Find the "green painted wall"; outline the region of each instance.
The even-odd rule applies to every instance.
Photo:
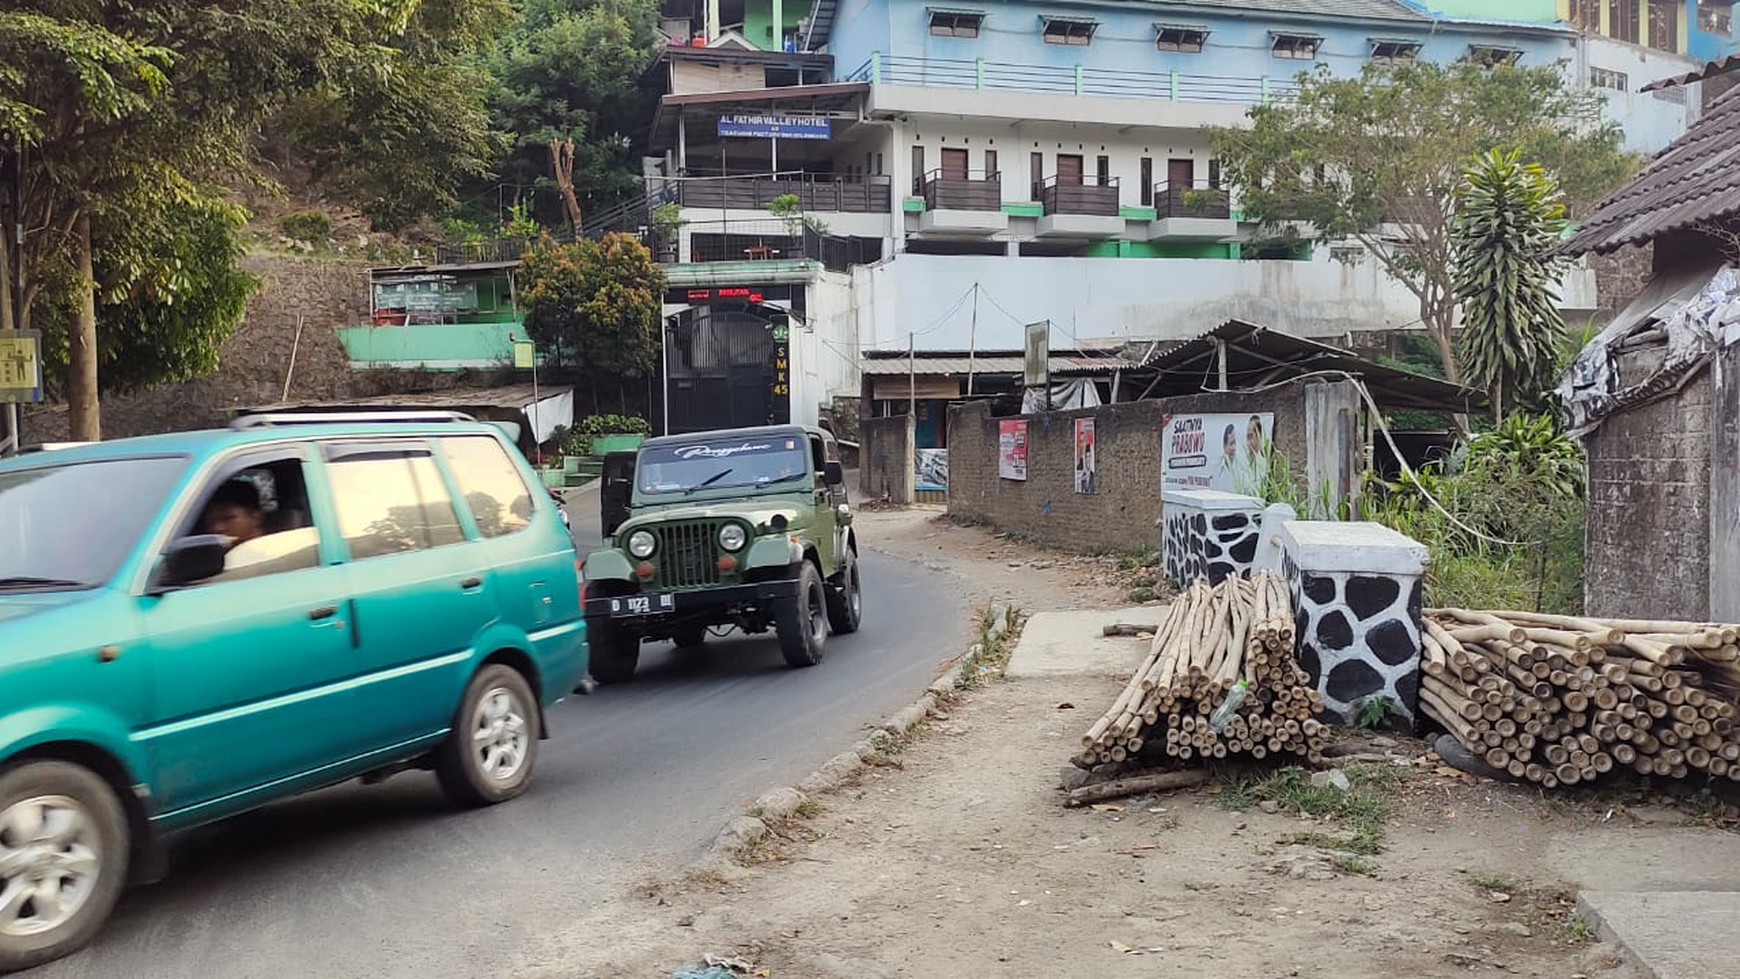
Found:
[[[1004,213],[1014,216],[1043,217],[1043,205],[1038,202],[1006,202],[1001,206]]]
[[[1423,5],[1433,12],[1450,17],[1492,20],[1517,23],[1554,23],[1560,19],[1559,0],[1427,0]]]
[[[1228,259],[1237,257],[1237,245],[1217,242],[1173,242],[1108,241],[1089,244],[1085,254],[1094,257]]]
[[[745,6],[744,23],[744,36],[748,41],[764,50],[773,51],[781,50],[778,40],[771,29],[772,15],[772,0],[748,0]],[[781,14],[787,32],[795,31],[802,19],[808,14],[811,4],[808,0],[783,0]]]
[[[497,320],[490,322],[432,325],[340,327],[336,332],[353,366],[414,367],[424,364],[433,369],[455,369],[468,366],[497,366],[512,363],[512,346],[508,335],[522,329],[518,320]]]

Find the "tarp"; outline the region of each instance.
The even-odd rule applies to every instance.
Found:
[[[1051,383],[1051,410],[1072,410],[1099,407],[1102,403],[1097,387],[1090,378],[1073,378]],[[1041,388],[1028,388],[1024,392],[1022,414],[1038,413],[1045,410],[1044,394]]]

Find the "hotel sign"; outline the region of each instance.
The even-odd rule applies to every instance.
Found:
[[[810,140],[827,140],[831,138],[831,123],[828,117],[779,115],[739,114],[725,114],[718,119],[717,135],[723,137]]]

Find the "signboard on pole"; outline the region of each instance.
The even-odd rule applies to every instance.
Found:
[[[717,136],[724,137],[810,140],[831,140],[831,123],[829,117],[781,115],[740,114],[724,114],[717,121]]]
[[[42,388],[40,362],[40,334],[35,331],[0,331],[0,403],[38,402],[42,400]]]
[[[1251,495],[1257,494],[1267,470],[1274,431],[1274,416],[1272,412],[1231,414],[1179,414],[1164,416],[1161,429],[1162,490],[1213,490]]]
[[[535,368],[536,349],[533,341],[515,339],[513,343],[513,366],[517,369],[530,369]]]

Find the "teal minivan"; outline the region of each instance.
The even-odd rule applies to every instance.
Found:
[[[21,969],[67,954],[93,938],[126,884],[163,876],[164,835],[357,776],[371,782],[411,768],[432,769],[447,796],[468,807],[503,802],[526,790],[545,731],[544,709],[589,682],[580,579],[572,539],[529,465],[501,429],[453,413],[404,414],[387,421],[264,415],[240,419],[233,428],[63,447],[0,460],[0,972]]]

